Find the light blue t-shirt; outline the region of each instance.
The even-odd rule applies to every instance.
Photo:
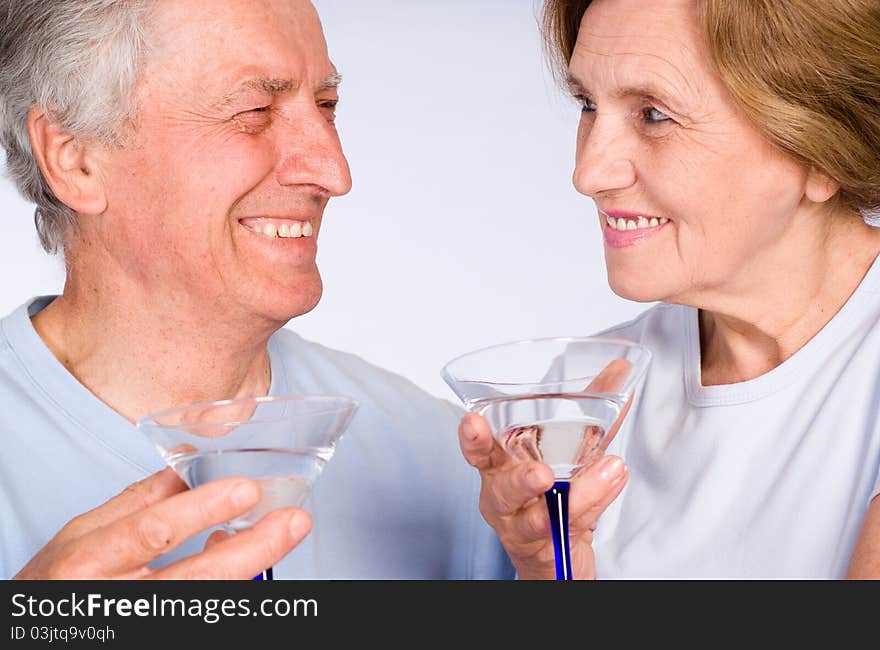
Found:
[[[370,364],[356,356],[306,341],[288,329],[282,329],[270,338],[271,395],[295,393],[349,395],[359,403],[359,409],[304,506],[315,518],[312,533],[274,569],[276,579],[505,579],[514,577],[513,568],[493,532],[478,512],[479,474],[461,457],[456,432],[462,411],[447,401],[432,396],[401,377]],[[163,468],[163,461],[149,439],[77,381],[49,351],[33,328],[30,319],[53,299],[44,296],[22,306],[0,322],[0,564],[0,578],[10,578],[72,518],[103,503],[129,485]],[[201,550],[206,534],[201,534],[164,558],[163,563]]]

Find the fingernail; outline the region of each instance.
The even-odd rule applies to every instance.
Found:
[[[250,481],[241,481],[232,488],[230,494],[230,498],[234,505],[241,507],[252,505],[258,498],[258,492],[255,483]]]
[[[602,480],[611,481],[618,478],[623,475],[626,466],[621,458],[617,457],[606,457],[601,462],[599,475]]]

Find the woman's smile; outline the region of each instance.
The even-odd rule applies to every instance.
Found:
[[[635,244],[658,233],[668,225],[669,219],[665,217],[659,217],[628,212],[607,210],[607,211],[599,210],[600,218],[604,219],[603,231],[605,243],[609,246],[615,248],[624,248]]]

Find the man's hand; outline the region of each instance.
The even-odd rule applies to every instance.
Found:
[[[553,472],[549,466],[538,461],[515,459],[496,441],[486,419],[471,412],[462,418],[459,429],[459,440],[462,452],[467,461],[480,472],[482,484],[480,498],[480,513],[498,535],[513,563],[520,579],[554,579],[556,574],[554,553],[546,502],[543,494],[554,485]],[[595,579],[595,565],[592,547],[592,535],[599,517],[624,488],[628,470],[620,457],[602,455],[618,430],[631,405],[631,398],[595,453],[596,460],[571,481],[569,500],[569,517],[571,562],[573,575],[576,579]],[[598,392],[613,392],[622,382],[628,369],[628,361],[618,360],[608,366],[590,385],[587,390]]]
[[[154,571],[148,564],[195,534],[242,514],[258,503],[260,487],[255,481],[243,478],[221,479],[190,491],[171,469],[165,469],[133,485],[102,505],[70,521],[14,578],[19,579],[249,579],[278,562],[311,531],[311,517],[303,510],[291,508],[278,510],[265,517],[250,529],[231,535],[218,531],[211,535],[202,552]]]

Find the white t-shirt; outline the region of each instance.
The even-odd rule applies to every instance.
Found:
[[[311,343],[284,328],[270,338],[271,395],[298,393],[351,395],[360,406],[305,505],[315,518],[311,534],[274,568],[275,578],[366,579],[438,579],[513,578],[512,567],[495,535],[478,513],[479,475],[461,456],[456,433],[462,409],[432,396],[401,377],[374,366],[356,356]],[[27,303],[0,321],[0,578],[10,578],[73,517],[99,505],[124,488],[165,466],[158,452],[141,432],[92,394],[59,363],[34,330],[29,319],[52,300],[44,297]],[[201,549],[207,535],[201,534],[156,564],[163,564]]]
[[[778,367],[753,380],[727,385],[701,386],[698,311],[692,308],[659,304],[631,322],[602,333],[644,343],[655,353],[645,380],[637,392],[632,410],[608,452],[622,456],[630,469],[629,484],[599,520],[594,543],[598,579],[680,578],[685,579],[834,579],[844,577],[868,503],[880,490],[880,257],[845,305],[804,347]]]

